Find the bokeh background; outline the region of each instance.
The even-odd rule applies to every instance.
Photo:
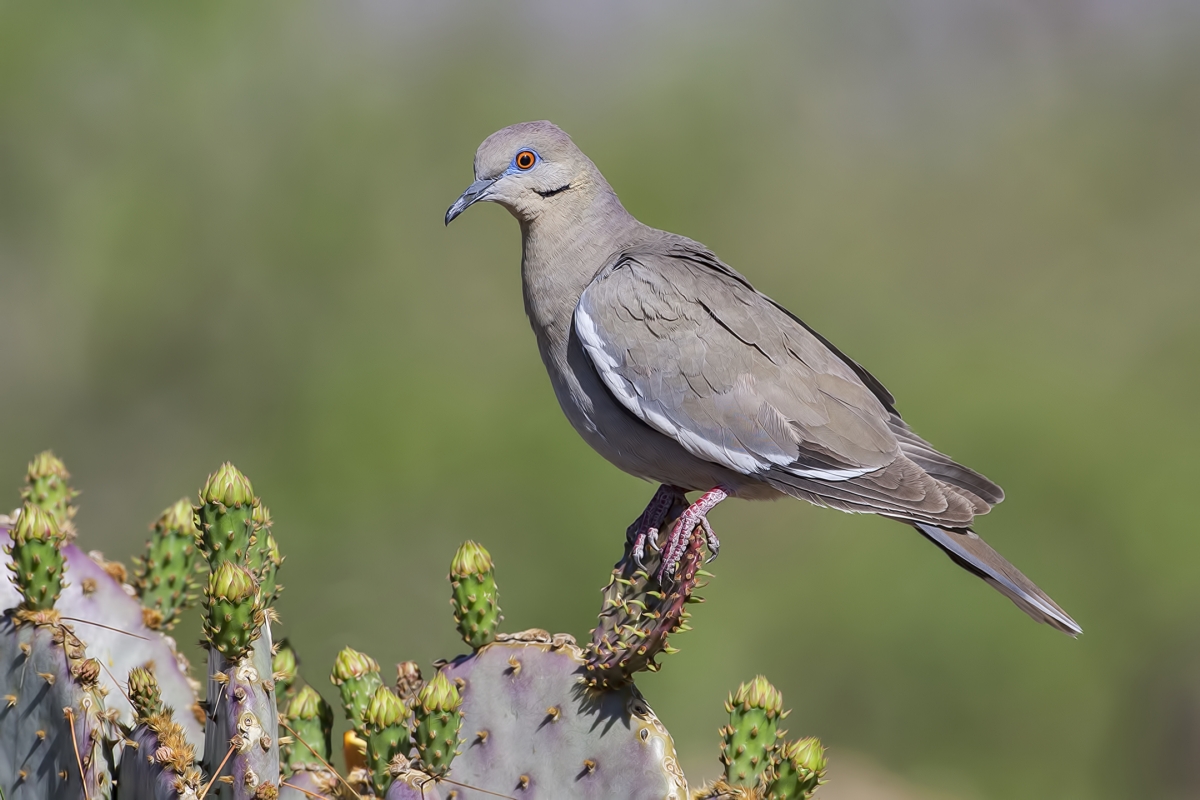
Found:
[[[460,653],[443,576],[457,542],[476,537],[495,555],[508,628],[541,627],[586,635],[624,531],[653,490],[594,456],[559,414],[521,309],[518,227],[499,207],[476,207],[446,231],[441,215],[471,179],[471,155],[487,133],[513,122],[548,117],[568,129],[642,220],[698,238],[878,375],[918,432],[1005,485],[1009,498],[979,530],[1077,617],[1087,633],[1076,642],[1035,624],[901,525],[788,503],[722,505],[713,518],[725,544],[706,603],[662,671],[641,685],[673,733],[692,780],[714,775],[724,693],[759,671],[768,674],[793,708],[792,733],[821,735],[832,751],[830,798],[1200,798],[1200,541],[1196,523],[1200,312],[1200,6],[1186,0],[894,0],[890,2],[373,2],[85,4],[0,2],[0,481],[12,506],[29,457],[49,446],[67,461],[83,494],[78,524],[86,543],[122,559],[140,550],[149,521],[228,458],[244,469],[273,512],[284,553],[282,623],[318,687],[337,649],[348,643],[388,662]]]

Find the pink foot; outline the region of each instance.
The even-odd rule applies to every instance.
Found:
[[[657,538],[662,525],[667,518],[672,508],[677,502],[683,505],[687,504],[685,491],[681,488],[664,484],[660,486],[644,511],[627,530],[627,537],[633,544],[632,557],[639,568],[644,568],[642,561],[647,543],[651,548],[658,549]]]
[[[720,545],[706,517],[715,506],[729,496],[721,487],[715,487],[702,495],[681,514],[673,526],[664,548],[661,565],[657,576],[660,584],[673,574],[696,527],[701,526],[704,530],[712,556],[716,555]]]

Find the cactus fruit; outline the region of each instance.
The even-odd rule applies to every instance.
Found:
[[[355,730],[361,733],[364,729],[364,715],[374,693],[383,685],[378,662],[369,656],[346,646],[337,656],[331,675],[331,682],[339,688],[345,713]]]
[[[19,612],[9,612],[0,619],[0,752],[0,789],[9,798],[52,798],[98,800],[112,795],[110,742],[117,740],[117,732],[105,707],[98,661],[89,657],[82,642],[67,623],[21,621]]]
[[[65,560],[60,548],[65,539],[51,513],[26,500],[12,533],[12,543],[5,551],[11,558],[8,567],[13,574],[13,581],[22,595],[21,610],[28,612],[46,612],[51,610],[58,599],[64,584]]]
[[[255,578],[245,567],[224,560],[216,565],[210,574],[206,597],[206,613],[203,625],[205,636],[209,644],[231,661],[238,661],[247,653],[265,620],[265,615]]]
[[[686,605],[703,601],[692,593],[700,586],[699,579],[709,574],[702,570],[704,536],[692,535],[678,565],[675,580],[664,588],[653,578],[662,555],[656,551],[647,553],[640,567],[633,556],[632,544],[627,541],[623,558],[616,564],[609,584],[604,588],[602,607],[588,652],[589,679],[595,686],[614,687],[631,681],[635,673],[644,669],[655,671],[660,667],[654,659],[660,654],[677,652],[668,643],[668,636],[674,632],[688,630]]]
[[[824,775],[827,764],[824,750],[818,738],[811,737],[786,743],[780,749],[766,793],[767,800],[809,800],[820,784],[824,783]]]
[[[54,456],[51,451],[47,450],[35,456],[28,466],[25,487],[21,493],[22,500],[34,504],[54,517],[58,528],[67,539],[75,538],[75,530],[72,522],[77,510],[71,501],[80,494],[68,484],[70,476],[61,460]]]
[[[492,560],[487,550],[469,539],[460,546],[452,561],[450,575],[454,616],[460,633],[467,644],[477,649],[493,641],[501,618]]]
[[[333,714],[331,706],[310,686],[304,686],[298,690],[284,711],[284,717],[290,729],[288,733],[292,741],[283,747],[282,755],[287,773],[311,769],[321,769],[327,767],[332,754],[331,741]]]
[[[409,714],[402,700],[387,687],[380,687],[372,697],[365,716],[367,732],[367,765],[371,772],[375,793],[381,796],[385,793],[392,780],[388,766],[397,755],[406,756],[410,748],[410,737],[407,723]]]
[[[760,674],[749,683],[743,683],[725,704],[730,716],[730,723],[722,729],[723,745],[721,760],[726,769],[726,781],[735,786],[753,787],[772,764],[779,732],[777,723],[789,713],[784,711],[781,693]]]
[[[137,800],[173,800],[198,797],[202,791],[200,770],[195,766],[195,753],[182,728],[174,721],[170,711],[153,714],[140,722],[127,739],[120,763],[118,784],[122,798],[131,797]]]
[[[157,630],[171,630],[177,622],[178,615],[198,599],[197,569],[200,563],[193,509],[187,500],[183,499],[166,509],[152,527],[152,538],[147,542],[145,557],[134,559],[134,586],[144,608],[147,627]]]
[[[241,564],[258,559],[248,559],[253,543],[255,523],[253,519],[254,507],[259,504],[250,482],[236,467],[227,462],[209,477],[200,494],[201,505],[195,508],[195,526],[198,531],[197,541],[212,570],[225,561]]]
[[[449,681],[444,673],[440,672],[421,689],[413,708],[413,740],[424,771],[436,776],[444,775],[448,771],[461,743],[458,736],[462,721],[461,705],[462,699],[455,685]]]
[[[476,787],[484,792],[459,790],[458,797],[483,799],[491,794],[583,800],[687,800],[687,785],[679,766],[671,737],[632,683],[613,689],[595,689],[587,687],[584,654],[569,636],[536,631],[499,635],[496,642],[446,665],[439,674],[462,690],[462,753],[454,760],[449,776],[460,786]]]

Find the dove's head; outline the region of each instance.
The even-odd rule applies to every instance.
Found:
[[[610,191],[594,165],[575,145],[567,134],[550,122],[540,121],[512,125],[489,136],[478,148],[475,158],[475,181],[446,212],[447,225],[475,202],[484,201],[500,203],[522,222],[530,222],[552,209],[560,213],[570,207],[589,202],[601,188]]]

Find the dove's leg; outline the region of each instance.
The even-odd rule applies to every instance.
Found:
[[[711,551],[715,554],[719,544],[706,518],[707,514],[718,504],[729,496],[721,487],[715,487],[702,495],[683,512],[676,521],[667,540],[658,575],[660,583],[672,575],[685,550],[692,533],[697,526],[702,526],[707,537]]]
[[[687,506],[685,491],[678,487],[662,484],[658,489],[644,511],[627,530],[627,537],[633,544],[632,557],[640,569],[643,565],[642,561],[647,543],[653,548],[658,549],[657,540],[659,532],[674,505],[678,502],[682,505]]]

